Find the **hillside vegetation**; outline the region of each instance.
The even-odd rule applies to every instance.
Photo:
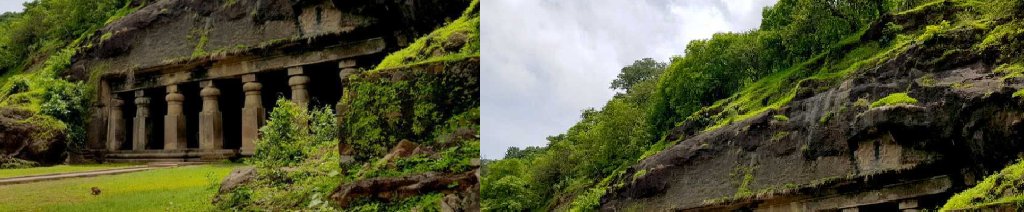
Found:
[[[18,146],[23,141],[29,147],[13,152],[0,151],[0,167],[29,166],[38,162],[49,163],[62,162],[66,152],[77,152],[85,149],[85,120],[89,113],[93,86],[87,86],[96,78],[91,76],[68,76],[68,71],[72,57],[100,27],[129,13],[135,9],[128,0],[38,0],[25,3],[26,9],[21,12],[10,12],[0,15],[0,117],[4,117],[0,124],[7,126],[1,130],[8,137],[0,140],[0,147]],[[21,164],[7,166],[3,164]],[[16,155],[21,159],[11,158]],[[33,160],[28,162],[22,159]]]
[[[921,63],[939,67],[953,63],[956,55],[969,54],[997,55],[988,59],[1010,78],[1019,77],[1021,25],[1020,13],[1024,5],[1016,0],[989,1],[945,0],[935,1],[893,0],[842,0],[836,1],[783,0],[765,9],[760,29],[747,32],[715,34],[711,39],[692,41],[685,49],[685,56],[672,59],[663,71],[646,72],[649,77],[627,86],[620,85],[629,72],[649,61],[641,60],[626,68],[612,86],[621,92],[602,108],[583,111],[582,120],[563,134],[549,137],[546,147],[510,148],[505,158],[486,164],[482,183],[483,209],[496,211],[543,210],[596,210],[607,188],[620,186],[612,182],[639,178],[647,173],[642,169],[631,176],[622,176],[627,167],[692,135],[714,130],[779,108],[799,96],[807,96],[835,86],[853,74],[887,60],[913,46],[925,46],[926,51],[939,51],[943,57]],[[857,104],[876,107],[917,103],[916,99],[903,93],[894,93],[887,97],[873,100],[859,99]],[[983,41],[967,48],[946,48],[949,40],[964,35],[964,31],[981,32]],[[749,196],[753,192],[740,190],[736,196]],[[775,120],[786,121],[788,117],[779,115]],[[647,66],[659,71],[663,66]],[[829,122],[827,114],[820,122]]]

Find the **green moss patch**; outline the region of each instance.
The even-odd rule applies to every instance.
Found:
[[[907,93],[892,93],[885,97],[876,101],[871,104],[871,108],[893,105],[898,105],[917,104],[918,100],[909,96]]]
[[[971,209],[989,205],[1013,203],[1018,204],[1024,204],[1024,173],[1024,162],[1019,161],[1008,166],[999,172],[987,177],[980,183],[974,187],[956,194],[948,200],[941,210]]]
[[[379,70],[411,65],[428,62],[450,60],[456,60],[467,57],[478,57],[480,45],[479,43],[480,37],[479,26],[480,22],[479,5],[479,0],[474,0],[466,10],[461,17],[453,21],[423,37],[419,38],[408,47],[399,51],[393,53],[386,57],[374,70]]]

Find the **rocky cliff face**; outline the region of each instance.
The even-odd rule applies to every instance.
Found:
[[[755,209],[809,210],[840,209],[917,198],[922,199],[922,208],[945,202],[943,198],[970,186],[987,174],[1000,169],[1015,158],[1024,144],[1021,137],[1024,132],[1024,103],[1012,94],[1024,87],[1019,78],[1008,77],[1006,72],[997,70],[997,59],[1013,54],[993,49],[976,50],[988,31],[961,27],[938,35],[933,42],[911,43],[905,50],[879,63],[864,67],[837,83],[809,80],[802,81],[794,99],[783,107],[711,131],[693,132],[685,125],[674,130],[670,138],[685,138],[675,145],[632,166],[601,199],[604,210]],[[869,104],[890,95],[904,92],[918,101],[895,105]],[[932,182],[895,190],[885,190],[889,186],[914,185],[907,182]],[[871,29],[863,39],[872,39]]]
[[[247,1],[218,1],[214,3],[200,0],[166,0],[151,3],[97,31],[92,44],[75,57],[73,69],[82,74],[92,71],[101,71],[107,73],[121,73],[144,70],[150,67],[171,63],[181,63],[232,57],[283,54],[291,51],[309,51],[346,41],[362,40],[385,35],[391,52],[444,23],[445,18],[458,17],[469,2],[465,1],[356,1],[286,0]]]

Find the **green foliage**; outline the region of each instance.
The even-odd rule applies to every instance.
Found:
[[[574,199],[570,206],[571,206],[570,211],[576,212],[583,211],[598,211],[600,204],[600,198],[605,194],[606,190],[604,187],[595,187],[588,190],[588,191]]]
[[[456,131],[471,132],[479,126],[478,121],[451,118],[479,107],[479,81],[478,70],[466,67],[468,60],[421,64],[416,66],[365,73],[351,77],[349,86],[341,101],[346,108],[359,108],[342,112],[342,134],[345,138],[344,142],[353,146],[357,153],[356,160],[364,161],[384,155],[388,149],[403,139],[429,145],[449,143],[449,139],[442,134],[452,134]]]
[[[941,209],[943,211],[965,209],[969,210],[983,206],[997,204],[1013,203],[1018,204],[1024,204],[1024,189],[1024,163],[1018,160],[1016,163],[1009,165],[998,173],[986,177],[983,181],[972,188],[963,191],[951,197]]]
[[[88,116],[92,92],[91,88],[80,82],[72,83],[61,80],[53,80],[47,84],[42,96],[43,101],[40,107],[39,114],[56,118],[67,126],[67,151],[78,153],[86,149],[85,143],[86,137],[86,121],[84,117]]]
[[[72,58],[97,29],[109,22],[134,10],[126,0],[40,0],[25,3],[26,9],[20,13],[6,13],[0,20],[0,49],[0,68],[3,72],[0,82],[0,107],[8,107],[31,111],[34,115],[24,121],[38,129],[33,137],[34,145],[50,145],[46,143],[65,139],[68,152],[77,153],[84,149],[85,137],[85,125],[93,95],[93,87],[84,82],[60,78],[70,66]]]
[[[654,142],[647,119],[647,106],[657,84],[657,76],[647,76],[641,77],[633,75],[640,81],[625,83],[632,87],[621,89],[627,91],[617,95],[600,110],[590,109],[583,111],[582,120],[564,134],[548,137],[550,144],[546,147],[529,147],[524,150],[510,148],[505,159],[487,164],[487,171],[483,176],[481,192],[485,210],[514,211],[543,209],[551,206],[549,200],[561,197],[575,198],[573,205],[574,210],[588,210],[596,208],[599,198],[604,192],[607,181],[596,183],[594,179],[606,178],[627,166],[649,151]],[[635,65],[630,68],[623,68],[624,72],[634,71]],[[660,143],[659,148],[664,148],[668,144]],[[645,63],[643,59],[636,63]],[[648,74],[658,74],[652,71]]]
[[[755,92],[773,94],[735,105],[751,108],[772,108],[767,106],[788,102],[791,97],[787,92],[794,91],[789,87],[777,88],[807,76],[801,61],[812,60],[828,52],[839,44],[850,43],[844,39],[859,32],[887,10],[881,1],[863,0],[833,1],[798,0],[783,0],[764,10],[761,30],[742,33],[720,33],[707,40],[692,41],[686,48],[686,57],[672,63],[661,80],[652,110],[651,121],[656,129],[667,129],[686,119],[706,125],[721,125],[714,122],[733,119],[713,118],[716,114],[698,111],[718,100],[725,98],[741,90],[744,86],[769,76],[770,82],[748,88],[761,90]],[[740,114],[748,114],[752,110],[742,109]],[[701,114],[695,118],[690,114]],[[805,67],[812,70],[816,68]]]
[[[24,12],[4,14],[4,18],[0,19],[0,36],[0,70],[7,72],[19,72],[32,63],[33,59],[47,58],[46,56],[57,52],[78,38],[92,33],[101,27],[125,5],[130,1],[124,0],[38,0],[25,3],[25,8]]]
[[[218,205],[221,209],[234,208],[244,210],[292,210],[303,207],[322,209],[328,209],[332,207],[324,202],[325,198],[339,184],[342,177],[337,165],[340,157],[337,151],[337,126],[334,113],[328,108],[304,109],[287,100],[279,99],[265,126],[260,129],[261,136],[256,143],[256,154],[244,162],[255,167],[258,174],[253,181],[229,193]]]
[[[885,97],[876,101],[871,104],[871,108],[892,105],[915,104],[919,101],[911,97],[906,93],[892,93]]]
[[[656,61],[650,58],[643,58],[642,60],[637,60],[631,65],[622,68],[616,79],[611,82],[610,88],[614,90],[626,90],[628,93],[628,89],[633,87],[636,84],[640,82],[653,80],[658,78],[667,67],[666,63]]]
[[[392,53],[381,61],[375,70],[379,70],[432,62],[451,60],[456,60],[468,57],[479,57],[480,37],[479,25],[480,23],[479,0],[474,0],[464,12],[461,17],[453,21],[423,37],[419,38],[408,47],[404,49]]]

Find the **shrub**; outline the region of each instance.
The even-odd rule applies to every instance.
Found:
[[[256,154],[244,162],[255,167],[258,175],[253,181],[227,194],[217,206],[223,209],[297,210],[303,207],[320,210],[330,210],[331,206],[325,202],[325,198],[340,182],[342,178],[337,162],[340,158],[337,151],[337,126],[334,114],[330,108],[317,108],[306,110],[285,99],[279,99],[265,126],[260,129],[261,136],[256,143]]]

